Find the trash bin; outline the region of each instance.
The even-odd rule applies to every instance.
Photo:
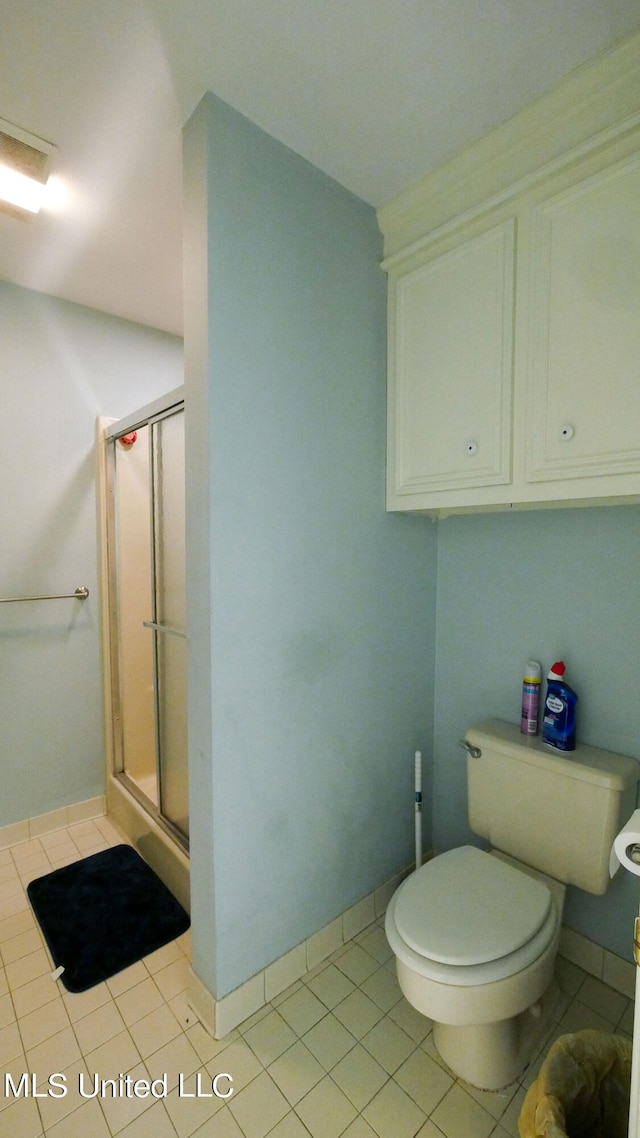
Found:
[[[624,1037],[594,1030],[586,1030],[562,1036],[551,1047],[537,1078],[527,1092],[518,1121],[520,1138],[627,1138],[630,1096],[631,1068],[631,1041]]]

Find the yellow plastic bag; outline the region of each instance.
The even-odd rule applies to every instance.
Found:
[[[593,1030],[585,1030],[560,1037],[550,1049],[537,1078],[527,1092],[519,1118],[519,1138],[627,1138],[631,1079],[631,1041],[624,1037]]]

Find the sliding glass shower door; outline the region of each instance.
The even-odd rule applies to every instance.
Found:
[[[188,812],[186,689],[185,526],[184,411],[182,409],[152,424],[153,486],[154,517],[153,522],[153,619],[148,626],[153,639],[155,658],[157,742],[160,812],[186,839],[189,830]]]
[[[109,556],[113,658],[112,678],[116,772],[139,801],[186,847],[189,833],[188,804],[186,702],[184,439],[184,405],[169,399],[169,407],[155,404],[108,430],[111,513]]]

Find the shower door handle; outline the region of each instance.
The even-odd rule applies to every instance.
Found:
[[[151,621],[143,621],[143,626],[160,632],[179,637],[179,638],[186,639],[186,633],[162,624]]]

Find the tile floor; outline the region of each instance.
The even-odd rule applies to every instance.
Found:
[[[212,1040],[187,1007],[189,933],[86,994],[71,995],[50,978],[51,964],[27,902],[24,885],[35,876],[123,840],[107,819],[96,819],[0,851],[0,1138],[203,1138],[514,1138],[522,1099],[537,1070],[535,1061],[521,1081],[499,1093],[479,1092],[454,1079],[437,1059],[428,1022],[413,1011],[400,994],[381,921],[368,929],[221,1041]],[[563,998],[542,1053],[556,1035],[589,1026],[631,1034],[633,1010],[629,1000],[561,958],[558,973]],[[167,1096],[113,1097],[107,1092],[88,1098],[97,1079],[158,1079],[167,1074]],[[11,1074],[15,1086],[24,1072],[35,1075],[37,1089],[43,1096],[49,1074],[64,1073],[68,1093],[63,1097],[13,1096],[5,1076]],[[197,1085],[210,1093],[213,1076],[227,1072],[233,1076],[232,1098],[195,1097]],[[221,1078],[219,1088],[223,1094],[229,1083]]]

